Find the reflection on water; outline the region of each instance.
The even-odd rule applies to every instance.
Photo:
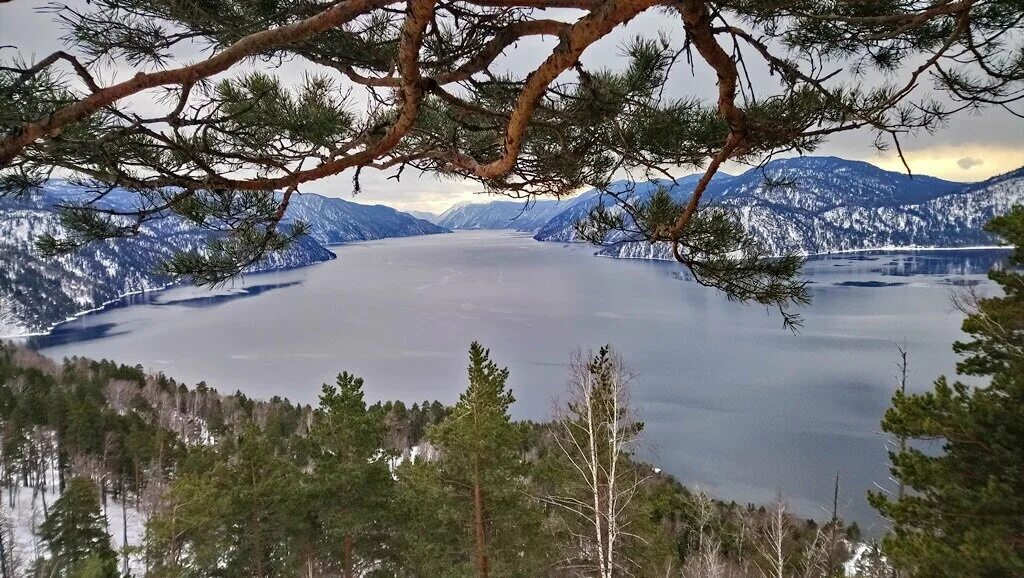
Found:
[[[858,274],[876,274],[882,276],[947,276],[958,277],[966,275],[984,274],[993,267],[1005,265],[1010,250],[985,250],[968,249],[964,250],[924,250],[900,253],[888,252],[869,252],[813,256],[808,262],[808,267],[816,274],[829,274],[824,267],[843,268],[838,274],[844,275],[854,272]]]
[[[565,381],[570,351],[612,343],[640,374],[633,397],[639,406],[650,446],[647,456],[656,465],[725,499],[766,502],[781,488],[803,515],[820,515],[819,505],[831,504],[832,478],[841,471],[847,515],[868,529],[878,520],[863,497],[872,484],[887,482],[887,462],[878,425],[895,387],[895,341],[908,343],[911,353],[911,390],[923,391],[941,374],[952,374],[956,360],[950,345],[960,337],[960,316],[949,306],[949,292],[961,285],[978,284],[982,292],[993,290],[983,272],[1008,254],[1000,251],[931,252],[833,255],[808,261],[805,270],[814,299],[799,335],[783,330],[778,315],[726,301],[719,293],[676,278],[677,264],[595,258],[588,247],[537,242],[522,234],[468,232],[446,235],[381,241],[337,247],[338,259],[309,268],[250,276],[245,285],[212,295],[196,288],[175,288],[134,305],[90,315],[61,327],[63,338],[33,342],[54,357],[81,355],[143,365],[191,383],[203,380],[225,392],[237,389],[256,397],[284,396],[301,403],[315,403],[320,385],[344,369],[365,378],[368,399],[454,402],[465,386],[466,349],[474,339],[490,347],[496,360],[510,369],[517,418],[545,419]]]
[[[951,251],[919,252],[900,255],[887,260],[882,266],[874,268],[873,271],[886,275],[897,276],[935,275],[958,276],[987,272],[993,266],[1005,263],[1007,252],[1001,251],[987,250],[983,251]]]
[[[907,283],[876,281],[844,281],[833,284],[836,286],[851,287],[865,287],[870,288],[891,287],[904,285]]]
[[[235,300],[260,295],[272,290],[291,287],[301,284],[299,280],[248,286],[217,291],[210,291],[193,288],[178,288],[168,292],[140,293],[126,296],[108,305],[99,311],[89,313],[74,321],[59,325],[48,335],[20,338],[18,341],[34,349],[43,349],[109,337],[126,335],[131,332],[124,326],[114,331],[118,324],[107,322],[94,323],[90,320],[97,316],[108,314],[114,310],[136,305],[169,306],[180,306],[194,308],[211,307]]]
[[[241,298],[254,297],[273,290],[291,287],[301,284],[298,280],[280,283],[272,283],[245,287],[226,293],[211,293],[166,300],[158,300],[157,303],[162,306],[210,307]]]
[[[44,336],[36,336],[24,338],[24,344],[32,348],[39,349],[59,346],[118,336],[126,335],[130,332],[115,323],[81,324],[69,323],[57,327],[51,334]],[[145,301],[140,299],[140,303]]]

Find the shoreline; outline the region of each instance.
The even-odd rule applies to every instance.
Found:
[[[5,336],[0,336],[0,339],[21,339],[35,337],[39,337],[51,335],[56,328],[62,325],[81,318],[87,315],[100,312],[105,310],[112,305],[129,297],[139,295],[159,292],[175,286],[175,284],[165,284],[160,286],[128,292],[103,302],[94,308],[77,312],[61,321],[56,322],[43,331]]]
[[[26,339],[34,337],[43,337],[52,335],[55,330],[63,325],[91,314],[102,312],[128,298],[140,295],[154,294],[181,286],[181,283],[168,283],[159,286],[128,292],[103,302],[94,308],[77,312],[66,318],[51,325],[43,331],[11,335],[0,335],[0,340],[9,340]],[[267,273],[271,273],[308,268],[338,259],[337,253],[330,248],[340,246],[340,245],[323,246],[333,254],[333,258],[323,261],[302,265],[262,270],[240,275],[242,279]]]
[[[847,249],[827,252],[811,253],[801,253],[800,256],[812,257],[869,252],[920,252],[935,251],[939,252],[981,250],[1011,250],[1012,246],[988,245],[980,245],[976,246],[952,247],[906,246],[887,246],[875,248],[851,249]]]
[[[869,248],[847,249],[826,252],[810,253],[805,252],[795,253],[794,255],[807,258],[824,257],[835,255],[878,252],[883,253],[924,252],[934,251],[936,252],[1011,250],[1011,246],[987,245],[979,245],[977,246],[951,247],[912,246],[889,246]],[[594,256],[613,259],[664,262],[673,262],[674,259],[651,257],[618,256],[594,252]],[[560,243],[566,246],[582,244],[578,241],[539,241],[544,242]],[[775,255],[772,257],[779,257],[782,255]]]

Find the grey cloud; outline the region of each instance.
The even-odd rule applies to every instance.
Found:
[[[984,160],[979,158],[973,157],[965,157],[957,160],[957,165],[963,169],[967,170],[975,166],[979,166],[984,164]]]

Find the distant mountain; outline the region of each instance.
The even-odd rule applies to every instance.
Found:
[[[554,216],[579,201],[579,197],[570,199],[556,200],[552,199],[532,200],[528,202],[523,200],[502,200],[478,203],[467,202],[456,204],[440,215],[437,221],[438,225],[452,230],[463,229],[506,229],[533,232],[546,223]]]
[[[828,157],[801,157],[774,161],[736,176],[716,177],[705,194],[706,203],[732,208],[745,227],[775,254],[794,253],[812,254],[861,249],[903,247],[953,247],[992,244],[994,240],[981,230],[981,225],[993,216],[1024,200],[1024,169],[981,183],[967,185],[924,176],[885,171],[867,163]],[[548,241],[575,241],[572,221],[586,214],[587,207],[573,207],[573,214],[558,215],[537,231],[536,239]],[[670,254],[668,246],[652,246],[647,243],[625,243],[600,250],[601,254],[618,257],[668,259]],[[663,184],[676,199],[688,199],[695,185],[696,177],[680,178],[677,186],[670,183],[643,184],[637,195],[648,195]]]
[[[145,224],[139,237],[94,243],[72,254],[53,259],[43,259],[34,248],[34,240],[42,233],[60,235],[63,231],[54,208],[54,203],[86,197],[86,190],[62,181],[50,181],[40,193],[28,198],[0,198],[0,337],[42,332],[78,313],[99,307],[126,294],[157,289],[171,281],[154,273],[158,264],[178,251],[202,250],[210,234],[176,218],[161,219]],[[435,233],[447,230],[386,207],[361,205],[340,199],[304,194],[293,199],[285,220],[300,219],[310,223],[311,235],[300,239],[284,253],[270,255],[266,260],[251,268],[251,272],[299,267],[334,259],[334,254],[323,245],[349,241]],[[137,195],[128,191],[114,190],[103,199],[102,206],[129,209],[137,202]]]
[[[536,230],[536,240],[569,242],[577,241],[574,226],[577,221],[587,216],[592,209],[599,205],[614,206],[616,201],[609,195],[601,195],[595,189],[581,195]],[[675,183],[664,179],[633,183],[625,181],[618,181],[611,184],[609,189],[620,197],[636,200],[645,199],[662,187],[672,190],[677,190],[679,195],[687,191],[692,191],[701,175],[690,175],[677,179]],[[720,183],[733,177],[725,173],[720,172],[713,177],[711,188],[713,189]]]
[[[331,197],[305,193],[293,198],[289,205],[285,220],[300,220],[310,225],[310,236],[324,245],[329,245],[355,241],[443,233],[451,232],[446,229],[424,220],[383,205],[365,205]]]
[[[410,211],[405,211],[405,213],[410,215],[418,219],[424,220],[437,225],[440,216],[434,213],[425,211],[418,211],[412,210]]]

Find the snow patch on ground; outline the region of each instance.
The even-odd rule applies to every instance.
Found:
[[[34,561],[47,553],[46,547],[37,536],[38,527],[42,524],[45,518],[44,512],[53,507],[60,495],[55,488],[47,488],[43,491],[33,487],[16,486],[12,488],[4,488],[0,510],[5,518],[9,519],[13,531],[14,545],[13,558],[18,561],[20,570],[17,576],[28,576]],[[108,497],[104,511],[111,540],[111,546],[119,555],[118,569],[122,568],[124,558],[120,552],[125,543],[125,521],[127,521],[127,545],[138,546],[142,544],[145,531],[146,515],[129,503],[122,511],[122,504],[118,501]],[[143,575],[145,570],[143,561],[137,554],[129,560],[129,569],[133,575]],[[14,495],[14,508],[10,507],[9,494],[12,490]]]
[[[844,577],[855,577],[869,575],[879,575],[872,566],[876,563],[880,564],[883,569],[887,569],[888,564],[884,556],[878,558],[875,545],[864,543],[858,543],[853,545],[851,558],[843,564]]]

